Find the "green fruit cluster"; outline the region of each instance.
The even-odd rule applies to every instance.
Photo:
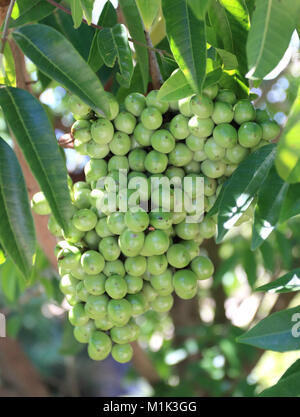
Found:
[[[212,207],[223,183],[233,172],[250,151],[266,144],[278,135],[280,127],[264,112],[255,110],[250,100],[238,100],[232,91],[219,89],[218,84],[205,89],[203,95],[195,95],[179,101],[168,103],[158,100],[156,91],[151,91],[146,97],[138,93],[127,95],[122,109],[112,94],[107,93],[111,116],[107,118],[97,115],[75,97],[70,98],[70,108],[76,120],[71,129],[75,149],[81,154],[91,157],[85,167],[86,181],[69,185],[74,211],[67,231],[62,231],[52,215],[47,226],[55,236],[65,238],[57,244],[56,251],[61,278],[60,287],[70,305],[69,319],[74,327],[74,336],[80,343],[87,343],[89,356],[96,360],[103,360],[111,353],[115,361],[126,362],[132,358],[133,351],[130,343],[137,339],[139,329],[134,319],[150,309],[162,313],[168,312],[173,306],[173,292],[183,299],[190,299],[197,294],[197,281],[211,277],[215,269],[210,259],[202,254],[200,246],[203,241],[214,236],[216,228],[216,217],[204,217],[200,223],[190,223],[186,221],[187,212],[164,211],[164,195],[157,200],[158,211],[130,208],[125,213],[118,209],[112,211],[105,205],[112,190],[109,183],[99,184],[100,178],[109,177],[115,180],[119,206],[122,198],[128,199],[120,183],[119,169],[127,170],[126,188],[130,181],[150,180],[154,177],[177,177],[181,182],[186,176],[204,178],[204,208],[206,212]],[[32,207],[38,214],[50,214],[50,207],[41,192],[32,199]],[[151,198],[147,191],[142,197],[145,202]],[[193,199],[193,186],[190,190]]]

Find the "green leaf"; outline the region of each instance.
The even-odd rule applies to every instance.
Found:
[[[134,0],[119,0],[119,4],[123,13],[126,22],[126,26],[128,27],[131,37],[135,40],[145,45],[147,44],[145,36],[144,29],[137,6]],[[144,92],[148,91],[147,90],[149,78],[149,60],[148,51],[145,47],[138,44],[139,43],[134,43],[134,49],[135,47],[137,61],[139,65],[143,81],[144,88]]]
[[[300,372],[296,372],[280,381],[275,385],[265,390],[261,393],[260,392],[259,397],[299,397],[300,376]]]
[[[50,14],[55,10],[55,7],[46,1],[44,0],[22,0],[18,1],[19,11],[19,16],[16,20],[12,19],[11,18],[10,27],[17,27],[29,23],[36,22],[41,20]],[[62,0],[57,0],[58,4]]]
[[[251,27],[247,42],[247,50],[249,77],[258,78],[264,78],[277,65],[284,54],[289,44],[295,25],[295,21],[297,14],[298,3],[293,0],[261,0],[256,3],[256,7],[253,14]]]
[[[268,237],[272,232],[276,226],[279,220],[282,205],[289,186],[289,184],[282,180],[278,175],[275,167],[273,166],[270,171],[259,192],[258,196],[257,207],[255,213],[252,238],[251,249],[254,250],[258,248]]]
[[[213,46],[218,47],[232,53],[234,53],[233,37],[232,33],[227,14],[225,10],[221,5],[218,0],[212,0],[209,7],[208,14],[211,26],[213,30],[213,34],[215,37]]]
[[[264,241],[260,247],[261,248],[259,248],[262,255],[264,266],[268,271],[273,272],[275,271],[275,253],[274,249],[271,244],[267,241]]]
[[[25,26],[14,31],[13,36],[18,45],[29,59],[42,71],[47,75],[60,83],[76,95],[93,108],[96,112],[108,114],[109,110],[105,92],[99,80],[85,61],[69,41],[57,31],[50,27],[39,24]]]
[[[81,25],[83,17],[83,10],[81,4],[78,0],[69,0],[71,9],[72,17],[74,24],[74,28],[76,29]]]
[[[234,54],[223,49],[217,48],[216,49],[217,52],[221,58],[223,62],[224,69],[227,70],[232,70],[238,68],[238,62],[237,58]]]
[[[92,17],[94,2],[96,0],[80,0],[81,6],[82,7],[84,16],[89,25],[92,23]]]
[[[146,30],[149,32],[154,21],[158,14],[161,2],[161,0],[136,0],[136,3],[140,13]]]
[[[276,147],[274,144],[270,144],[259,149],[251,154],[247,159],[243,161],[227,181],[225,190],[220,203],[218,218],[218,230],[217,243],[221,242],[228,231],[238,220],[250,205],[254,198],[262,183],[266,177],[274,161],[276,151]]]
[[[277,156],[275,164],[279,175],[286,181],[290,183],[295,183],[300,182],[300,143],[299,139],[300,133],[300,121],[299,117],[300,109],[300,87],[299,87],[296,99],[291,109],[286,126],[284,127],[279,144]]]
[[[15,86],[16,84],[16,76],[14,58],[12,53],[11,48],[8,42],[6,42],[3,56],[1,53],[0,58],[0,84],[3,84],[11,86]]]
[[[200,0],[202,1],[196,0],[188,0],[188,3],[190,7],[195,15],[199,20],[204,20],[206,15],[207,10],[209,6],[211,0]]]
[[[298,359],[290,366],[282,376],[278,382],[280,382],[284,380],[286,378],[296,373],[300,372],[300,359]]]
[[[48,201],[54,216],[62,228],[66,230],[67,222],[72,214],[72,209],[67,182],[67,171],[63,159],[61,155],[53,129],[45,112],[42,106],[36,98],[26,91],[17,88],[5,87],[0,90],[0,103],[6,119],[29,165]]]
[[[121,86],[118,90],[116,97],[118,99],[119,103],[123,103],[125,99],[130,93],[135,92],[143,93],[143,81],[141,75],[140,69],[139,68],[139,64],[137,64],[134,69],[134,72],[131,81],[130,87],[126,88]]]
[[[121,24],[117,24],[112,28],[105,28],[99,32],[98,37],[98,45],[99,51],[104,62],[108,67],[114,67],[116,60],[118,61],[120,72],[117,76],[117,78],[120,84],[127,88],[130,86],[130,82],[132,77],[134,68],[133,65],[132,56],[130,48],[128,41],[127,31],[125,26]]]
[[[22,274],[28,279],[32,272],[34,258],[36,251],[36,239],[34,226],[28,199],[27,191],[23,175],[20,166],[14,153],[10,146],[0,137],[0,216],[1,220],[0,225],[0,241],[6,252],[17,266]]]
[[[176,69],[172,74],[169,79],[166,80],[159,91],[158,98],[163,101],[169,101],[178,100],[189,96],[193,94],[193,92],[184,75],[180,69]],[[221,68],[217,68],[209,73],[207,75],[203,86],[204,88],[217,83],[220,78],[222,74]]]
[[[257,263],[255,254],[251,251],[250,250],[246,250],[243,257],[243,266],[247,276],[248,282],[251,288],[253,288],[256,282],[257,278]]]
[[[255,289],[255,291],[260,292],[264,292],[268,291],[274,293],[285,293],[289,292],[298,291],[300,290],[300,268],[298,268],[284,275],[276,280],[264,285],[259,287]]]
[[[278,312],[277,312],[267,317],[258,323],[258,324],[238,338],[238,342],[248,344],[263,349],[281,352],[291,351],[300,349],[300,338],[295,336],[299,331],[299,325],[298,325],[300,317],[300,306]]]
[[[281,258],[284,269],[288,270],[292,267],[293,259],[292,248],[292,244],[291,240],[287,237],[287,235],[278,230],[275,230],[275,234],[277,245],[277,247],[278,253]]]
[[[282,223],[291,218],[295,216],[300,214],[300,183],[295,183],[297,184],[290,184],[285,197],[284,202],[283,200],[280,216],[280,222]]]
[[[163,11],[166,22],[166,29],[171,49],[175,59],[191,87],[194,93],[201,93],[204,82],[206,71],[206,43],[205,22],[196,18],[194,14],[188,6],[187,0],[162,0]]]

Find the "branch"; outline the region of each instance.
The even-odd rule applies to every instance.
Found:
[[[149,32],[145,31],[145,33],[147,44],[149,48],[149,58],[150,72],[152,80],[152,84],[154,88],[154,89],[159,90],[163,82],[163,80],[158,63],[157,59],[156,54],[153,50],[153,45],[150,36]]]
[[[151,47],[141,42],[130,37],[128,37],[128,41],[132,42],[133,43],[146,48],[154,52],[156,52],[170,57],[173,58],[173,56],[168,52],[167,51],[155,48],[153,46]],[[71,11],[65,7],[53,0],[46,0],[47,2],[51,4],[57,8],[70,15],[72,15]],[[90,26],[99,30],[105,29],[104,28],[104,27],[93,23],[91,23]],[[82,22],[88,25],[88,22],[83,17]]]
[[[5,46],[7,39],[9,24],[12,12],[15,2],[15,0],[11,0],[9,5],[5,19],[4,26],[1,39],[1,47],[0,54],[3,54],[4,52]]]

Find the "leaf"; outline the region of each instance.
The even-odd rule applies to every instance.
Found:
[[[80,2],[78,1],[80,0],[69,0],[71,9],[72,17],[74,24],[74,28],[76,29],[81,25],[83,17],[83,10]]]
[[[180,69],[176,69],[172,74],[169,79],[166,80],[159,91],[158,98],[163,101],[169,101],[178,100],[189,96],[193,94],[193,92],[185,77]],[[220,78],[222,74],[221,68],[217,68],[209,73],[207,75],[203,86],[204,88],[216,83]]]
[[[255,254],[251,251],[250,250],[246,250],[244,254],[243,265],[245,271],[247,276],[248,282],[251,288],[253,288],[256,282],[257,278],[257,265],[256,258]]]
[[[257,207],[255,213],[252,238],[251,249],[254,250],[258,248],[268,237],[272,232],[278,223],[280,215],[282,203],[288,190],[289,184],[282,180],[278,175],[275,167],[273,166],[270,171],[259,192],[258,196]]]
[[[300,374],[300,372],[296,372],[280,381],[275,385],[265,390],[259,394],[259,397],[299,397]]]
[[[85,61],[69,41],[57,31],[50,27],[39,24],[25,26],[14,31],[13,37],[26,56],[42,71],[47,75],[54,79],[80,98],[97,112],[108,114],[109,110],[105,92],[99,80]]]
[[[120,84],[127,88],[130,86],[130,82],[133,74],[133,70],[134,70],[131,52],[128,41],[127,31],[125,26],[121,24],[117,24],[112,28],[105,28],[100,31],[98,35],[98,45],[99,51],[104,62],[108,67],[114,67],[116,60],[118,61],[120,72],[117,76],[117,78]]]
[[[259,249],[260,249],[262,255],[264,266],[265,268],[271,272],[274,272],[275,270],[275,258],[274,249],[271,244],[267,241],[264,241],[260,247]]]
[[[140,13],[146,30],[149,32],[154,21],[158,14],[161,2],[161,0],[136,0],[136,3]]]
[[[130,93],[135,92],[143,93],[143,81],[141,75],[140,69],[139,68],[139,64],[137,64],[134,69],[134,72],[131,81],[130,87],[126,88],[121,86],[118,90],[116,97],[118,99],[119,103],[123,103],[125,99]]]
[[[0,225],[0,241],[6,252],[17,266],[22,274],[28,279],[32,272],[34,257],[36,250],[36,242],[35,231],[27,194],[25,182],[20,166],[14,153],[10,146],[0,137],[0,216],[1,220]]]
[[[279,62],[288,47],[295,25],[295,19],[297,16],[298,3],[293,0],[261,0],[256,3],[256,7],[253,14],[251,27],[247,42],[247,48],[248,68],[249,70],[248,77],[253,78],[263,78],[272,71],[272,70]]]
[[[266,178],[275,158],[276,148],[275,144],[270,144],[261,148],[254,152],[245,160],[240,164],[233,174],[227,181],[224,193],[220,203],[218,218],[218,235],[216,240],[219,244],[228,231],[237,221],[247,209],[250,205],[265,178]]]
[[[220,86],[225,89],[229,89],[233,90],[238,98],[249,98],[249,87],[245,84],[244,80],[241,79],[239,74],[238,73],[228,74],[230,73],[224,71],[219,82]]]
[[[287,191],[285,198],[282,204],[280,216],[280,222],[282,223],[291,218],[295,216],[300,214],[300,183],[295,183],[297,184],[290,184]]]
[[[300,290],[300,268],[296,268],[298,269],[293,270],[274,281],[259,287],[254,290],[257,292],[264,292],[281,293],[285,293],[289,292],[298,291]]]
[[[4,54],[0,54],[0,84],[10,85],[11,86],[15,86],[16,84],[16,76],[14,59],[11,48],[8,42],[6,42],[4,50]]]
[[[93,8],[95,0],[80,0],[81,6],[82,7],[84,16],[86,20],[89,25],[92,23],[92,18]]]
[[[292,243],[290,239],[283,233],[276,229],[275,234],[275,235],[277,243],[277,248],[280,258],[281,256],[282,263],[285,269],[288,270],[291,268],[293,262],[292,247]]]
[[[26,91],[17,88],[5,87],[0,90],[0,103],[6,119],[29,165],[48,201],[54,216],[63,229],[66,230],[67,223],[72,213],[72,209],[67,182],[67,171],[62,157],[60,153],[56,138],[54,132],[47,116],[42,106],[36,98]],[[18,218],[15,211],[14,215]]]
[[[237,58],[234,54],[223,49],[217,48],[216,49],[217,52],[221,58],[223,62],[224,69],[227,70],[232,70],[238,68],[238,62]]]
[[[19,10],[19,17],[16,19],[11,19],[10,26],[12,28],[20,26],[29,23],[36,22],[41,20],[50,14],[55,10],[55,7],[46,1],[44,0],[23,0],[18,2]],[[57,0],[58,4],[62,0]]]
[[[208,14],[211,26],[213,28],[213,32],[216,37],[215,42],[217,43],[212,46],[218,47],[232,53],[234,53],[233,35],[231,29],[229,22],[228,17],[225,10],[221,5],[218,0],[212,0],[209,7]]]
[[[131,37],[142,44],[146,45],[146,40],[143,25],[140,16],[139,11],[136,5],[135,0],[119,0],[119,4],[123,13],[126,22],[126,26],[128,27]],[[148,91],[147,90],[149,78],[149,62],[148,51],[145,47],[138,44],[139,43],[134,43],[134,47],[136,52],[136,58],[139,65],[143,81],[144,88],[144,92]]]
[[[300,131],[300,121],[299,117],[300,109],[300,87],[299,87],[296,100],[294,102],[289,115],[287,123],[283,130],[279,144],[278,151],[275,163],[279,175],[286,181],[290,183],[295,183],[300,182],[300,143],[299,139]]]
[[[297,326],[297,322],[295,326],[295,317],[299,315],[300,319],[300,306],[285,310],[272,314],[261,321],[251,329],[238,338],[238,342],[248,344],[263,349],[281,352],[291,351],[300,349],[300,338],[295,337],[295,329]]]
[[[201,93],[205,78],[206,70],[206,44],[205,21],[197,19],[189,7],[187,0],[162,0],[163,11],[166,22],[166,29],[171,49],[175,59],[192,89],[196,93]]]
[[[278,382],[280,382],[284,380],[286,378],[296,373],[300,372],[300,359],[298,359],[290,366],[282,376]]]
[[[207,10],[209,6],[211,0],[200,0],[202,1],[196,0],[188,0],[188,3],[190,7],[195,15],[199,20],[204,20],[206,15]]]

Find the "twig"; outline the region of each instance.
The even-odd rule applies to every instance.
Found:
[[[0,54],[3,54],[4,52],[5,46],[7,39],[9,24],[12,12],[15,2],[15,0],[11,0],[9,6],[5,19],[4,26],[1,39],[1,43],[2,43],[1,47]]]
[[[173,56],[168,52],[167,51],[155,48],[153,46],[151,47],[141,42],[130,37],[128,37],[128,41],[132,42],[133,43],[146,48],[154,52],[168,56],[173,59]],[[53,0],[46,0],[46,1],[54,6],[59,9],[70,15],[72,15],[71,11],[67,8],[61,5],[55,1]],[[91,23],[90,26],[99,30],[105,29],[104,28],[104,27],[93,23]],[[83,17],[82,22],[88,25],[88,22]]]
[[[163,82],[162,76],[160,70],[157,59],[156,54],[152,49],[153,49],[153,47],[149,32],[145,31],[145,33],[147,44],[149,48],[149,58],[150,72],[152,80],[152,84],[154,88],[154,89],[159,90]]]

